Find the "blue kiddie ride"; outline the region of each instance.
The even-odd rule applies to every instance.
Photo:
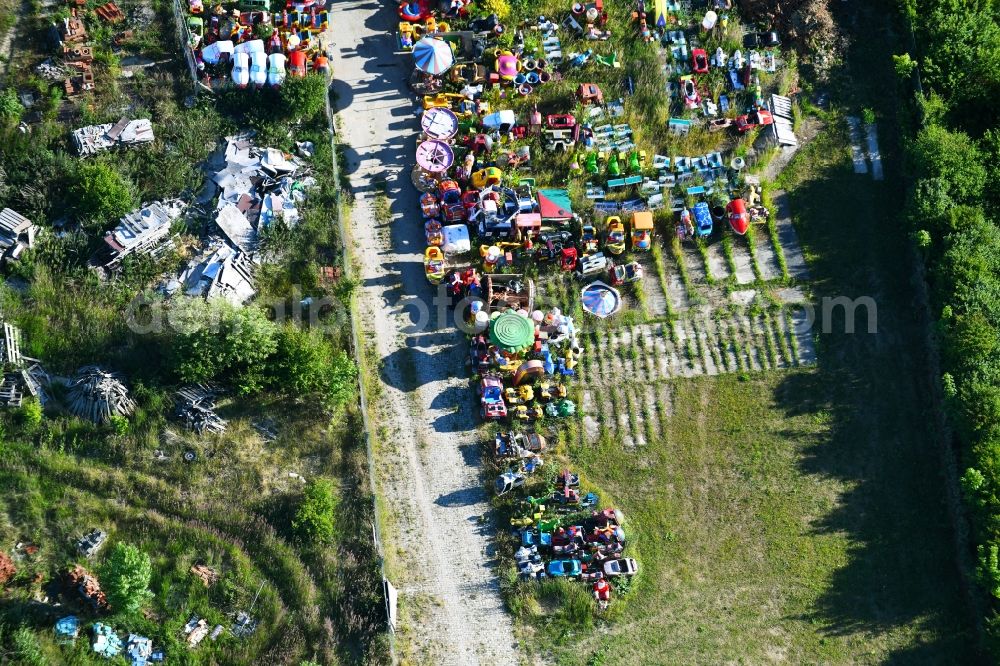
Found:
[[[572,559],[566,559],[564,560],[555,560],[550,562],[547,568],[547,572],[550,577],[578,577],[582,572],[582,564],[580,560]]]
[[[710,236],[713,230],[713,222],[708,203],[704,202],[699,202],[694,207],[695,229],[695,235],[699,237],[706,237]]]

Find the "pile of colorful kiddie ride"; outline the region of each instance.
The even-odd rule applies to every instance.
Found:
[[[540,492],[538,496],[524,495],[516,502],[510,524],[521,543],[513,555],[521,579],[535,580],[549,577],[575,579],[588,583],[599,609],[606,609],[611,601],[612,587],[624,584],[639,571],[636,559],[625,557],[626,538],[621,511],[611,508],[598,509],[599,497],[593,492],[581,492],[579,475],[565,469],[552,479],[531,485]],[[534,460],[545,447],[545,439],[536,434],[501,433],[496,436],[493,452],[499,462]],[[509,470],[496,479],[496,489],[499,495],[527,487],[529,482],[521,471]]]
[[[465,268],[474,262],[464,254],[478,250],[483,272],[507,272],[547,264],[599,281],[581,291],[585,311],[603,318],[617,311],[624,301],[614,288],[642,278],[641,268],[633,262],[616,263],[611,258],[650,249],[655,230],[652,212],[668,206],[673,210],[673,225],[679,239],[708,239],[726,223],[735,234],[744,235],[752,222],[765,220],[769,212],[759,204],[759,183],[746,174],[746,164],[739,156],[726,163],[720,151],[698,156],[651,156],[635,146],[632,128],[624,122],[625,100],[606,100],[599,86],[584,81],[576,89],[577,102],[585,112],[542,114],[536,106],[527,110],[513,100],[533,93],[534,86],[569,74],[591,60],[592,52],[562,57],[559,34],[565,30],[588,36],[607,29],[603,4],[575,5],[560,24],[540,16],[536,24],[518,26],[512,46],[501,46],[498,38],[507,29],[494,17],[468,19],[465,4],[445,4],[439,10],[449,21],[438,20],[432,4],[404,2],[400,7],[400,43],[413,58],[412,86],[421,96],[423,136],[416,149],[413,181],[419,192],[427,245],[424,258],[428,280],[438,285],[451,268]],[[539,187],[528,175],[535,146],[547,153],[568,153],[573,156],[569,174],[589,178],[584,190],[595,211],[591,222],[574,213],[568,189]],[[677,67],[712,67],[700,48],[687,52],[685,31],[649,30],[655,39],[685,39],[684,46],[673,57]],[[510,108],[491,109],[483,93],[490,88],[500,88],[502,99],[522,108],[522,116]],[[736,121],[739,127],[765,122],[766,111],[759,109]],[[532,53],[525,49],[524,30],[539,30],[540,46]],[[667,130],[686,133],[695,121],[672,118]],[[656,10],[669,12],[669,2]]]
[[[574,214],[568,190],[560,188],[536,188],[534,180],[517,174],[516,182],[511,176],[532,159],[527,144],[514,148],[512,143],[542,129],[542,122],[533,111],[527,125],[519,124],[512,110],[490,111],[480,102],[455,93],[440,93],[422,98],[421,137],[416,147],[412,181],[419,192],[426,245],[424,259],[426,279],[438,285],[450,275],[449,288],[455,290],[454,276],[464,274],[472,267],[488,274],[545,269],[546,265],[586,280],[599,280],[583,289],[584,310],[601,318],[618,312],[623,302],[615,287],[642,279],[642,270],[637,262],[617,259],[629,253],[650,250],[654,231],[653,213],[637,209],[624,217],[631,223],[628,236],[622,214],[609,216],[598,227]],[[544,120],[545,132],[564,132],[574,126],[571,115],[549,116]],[[479,314],[487,316],[488,307]]]
[[[470,324],[474,332],[470,344],[470,359],[474,372],[478,376],[477,391],[481,417],[487,421],[536,422],[546,418],[557,419],[573,416],[576,412],[576,404],[567,397],[566,381],[576,375],[576,367],[581,353],[573,320],[556,309],[546,313],[513,308],[497,309],[497,304],[529,299],[533,288],[528,279],[516,274],[485,275],[486,287],[481,284],[471,291],[483,300],[472,300],[469,309]]]
[[[464,0],[404,0],[398,5],[400,55],[414,66],[408,82],[419,100],[421,129],[411,177],[420,201],[426,278],[453,299],[458,319],[468,327],[476,396],[483,420],[520,428],[554,426],[577,411],[568,390],[580,355],[575,321],[555,309],[535,308],[535,276],[565,272],[581,279],[580,302],[585,314],[608,318],[624,307],[620,287],[643,279],[642,265],[634,260],[655,246],[658,220],[681,239],[708,239],[727,227],[740,236],[769,213],[760,205],[760,186],[741,157],[714,150],[702,155],[650,155],[640,146],[626,109],[635,84],[628,74],[620,93],[600,88],[593,73],[622,67],[607,37],[612,29],[602,0],[568,3],[562,16],[542,17],[516,25],[503,25],[496,15],[482,17]],[[676,0],[655,0],[635,7],[636,38],[657,44],[666,61],[672,117],[662,129],[667,136],[683,136],[698,124],[712,132],[732,127],[733,139],[771,122],[755,73],[776,67],[773,34],[756,35],[745,56],[705,49],[723,41],[728,17],[705,11],[697,25],[681,27]],[[599,602],[609,599],[608,579],[635,573],[635,562],[621,557],[624,538],[616,511],[592,512],[597,498],[579,494],[573,475],[566,473],[538,500],[526,497],[520,515],[524,548],[516,556],[524,577],[575,575],[594,580]],[[499,494],[537,484],[545,441],[540,434],[513,432],[497,437],[493,454],[508,467],[496,480]],[[536,181],[531,172],[537,161],[566,167],[558,185]],[[713,68],[724,71],[729,91],[715,99],[705,85]],[[549,82],[558,81],[571,93],[562,105],[540,94]],[[571,189],[584,194],[586,211],[574,212]],[[732,118],[745,100],[746,114]],[[577,46],[563,53],[563,40]]]
[[[288,0],[285,11],[271,13],[269,0],[243,0],[205,5],[202,0],[189,0],[189,16],[186,22],[188,40],[202,84],[210,89],[230,84],[242,87],[280,86],[288,75],[302,77],[311,72],[329,74],[329,65],[320,37],[328,28],[329,14],[323,5],[313,0]]]

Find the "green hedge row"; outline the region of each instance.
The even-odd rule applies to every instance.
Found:
[[[908,216],[915,228],[915,238],[926,259],[941,356],[944,403],[956,435],[962,473],[961,482],[976,551],[977,577],[991,604],[984,621],[989,651],[1000,656],[1000,418],[1000,213],[1000,197],[1000,108],[995,103],[1000,87],[1000,11],[994,3],[978,0],[903,0],[915,32],[916,53],[895,57],[900,77],[922,83],[914,108],[918,129],[908,143],[907,157],[912,179]]]

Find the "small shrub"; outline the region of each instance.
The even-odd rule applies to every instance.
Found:
[[[120,438],[125,436],[129,430],[129,420],[125,417],[117,414],[110,417],[110,424],[112,429],[116,436]]]
[[[32,434],[36,432],[41,423],[43,414],[40,402],[36,399],[32,398],[24,402],[19,411],[19,419],[25,431]]]
[[[109,229],[117,220],[135,207],[137,202],[134,185],[112,167],[103,163],[87,163],[78,167],[70,188],[71,200],[75,201],[77,217],[94,220]]]
[[[8,88],[4,91],[0,92],[0,119],[16,122],[19,121],[24,110],[13,88]]]
[[[481,0],[477,4],[478,9],[482,14],[487,15],[496,14],[501,21],[505,19],[510,15],[511,9],[510,3],[506,0]]]
[[[149,555],[133,545],[118,541],[113,548],[101,571],[101,578],[111,608],[118,612],[129,614],[137,612],[152,595],[148,588],[152,573],[152,569]]]
[[[48,663],[42,653],[38,639],[35,633],[29,627],[23,626],[17,629],[13,634],[11,638],[13,656],[15,656],[15,663],[30,666],[44,666]]]
[[[303,499],[292,521],[292,526],[302,541],[312,541],[323,543],[331,541],[334,535],[334,520],[337,504],[333,485],[330,481],[320,479],[309,482],[303,495]]]
[[[910,56],[907,52],[901,55],[892,55],[896,75],[901,79],[909,79],[916,68],[917,64]]]
[[[914,241],[919,250],[925,251],[931,247],[932,242],[932,238],[930,234],[927,230],[922,229],[914,232]]]

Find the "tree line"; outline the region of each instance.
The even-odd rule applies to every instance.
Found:
[[[912,125],[906,152],[910,181],[907,216],[925,261],[942,367],[942,388],[960,462],[961,485],[975,553],[977,579],[990,602],[984,624],[989,652],[1000,656],[1000,413],[1000,216],[997,212],[1000,201],[1000,111],[995,102],[1000,89],[1000,6],[988,0],[902,0],[914,31],[915,52],[894,57],[897,73],[914,94],[914,103],[900,115]]]

